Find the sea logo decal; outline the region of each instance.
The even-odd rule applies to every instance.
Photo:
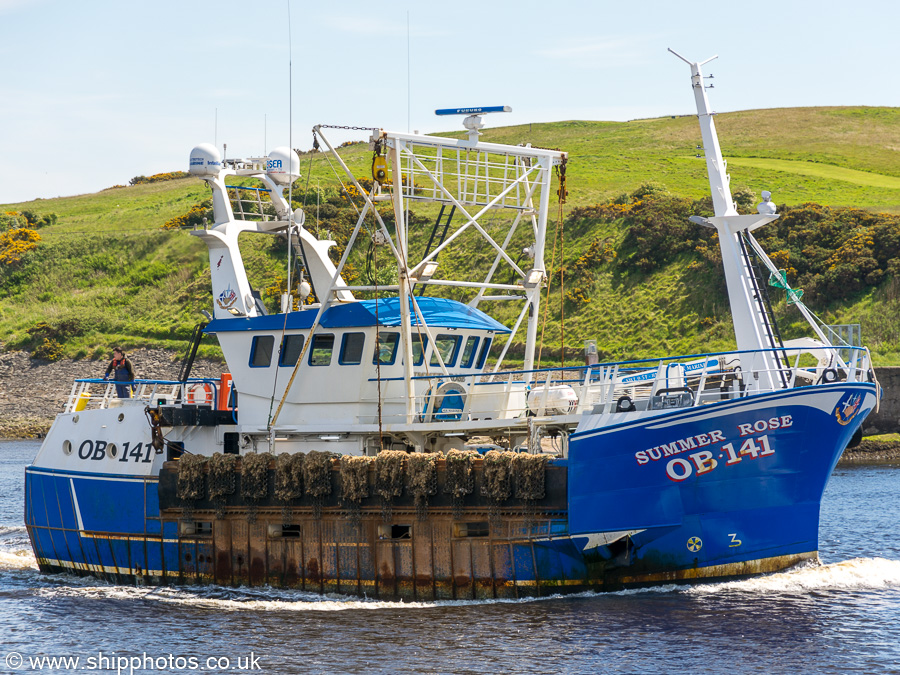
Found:
[[[234,305],[238,298],[236,292],[231,288],[229,283],[229,285],[219,296],[216,300],[217,304],[223,309],[228,309]]]
[[[839,424],[846,425],[853,420],[860,410],[862,401],[862,395],[858,393],[849,393],[837,404],[833,412]]]
[[[687,540],[687,547],[689,551],[694,552],[699,552],[703,545],[702,541],[699,537],[693,536]]]

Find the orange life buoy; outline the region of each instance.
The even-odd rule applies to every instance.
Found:
[[[212,386],[207,383],[197,383],[189,387],[187,391],[187,403],[194,405],[212,405],[214,399]]]

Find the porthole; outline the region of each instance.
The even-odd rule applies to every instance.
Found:
[[[125,418],[125,417],[124,413],[119,413],[119,414],[117,418],[119,422],[123,422]]]
[[[106,450],[109,456],[113,458],[117,457],[118,451],[117,446],[110,442],[107,446]]]
[[[62,449],[65,455],[71,455],[72,453],[72,445],[71,441],[67,440],[65,440],[62,445]]]

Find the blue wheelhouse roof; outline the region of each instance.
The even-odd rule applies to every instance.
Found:
[[[417,297],[416,301],[425,321],[429,327],[485,330],[508,334],[510,330],[480,310],[468,306],[457,301],[444,298]],[[257,317],[214,319],[205,329],[206,333],[241,331],[280,331],[284,327],[288,330],[310,329],[318,311],[312,309],[288,313],[286,325],[284,313]],[[322,316],[321,327],[328,329],[371,327],[376,325],[376,300],[365,300],[329,307]],[[386,327],[397,327],[401,325],[399,298],[388,298],[377,301],[378,325]],[[410,300],[410,312],[412,325],[420,325]]]

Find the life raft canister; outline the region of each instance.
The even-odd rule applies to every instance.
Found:
[[[212,405],[214,400],[213,389],[211,385],[207,383],[197,383],[190,386],[187,391],[187,403],[193,405]]]

